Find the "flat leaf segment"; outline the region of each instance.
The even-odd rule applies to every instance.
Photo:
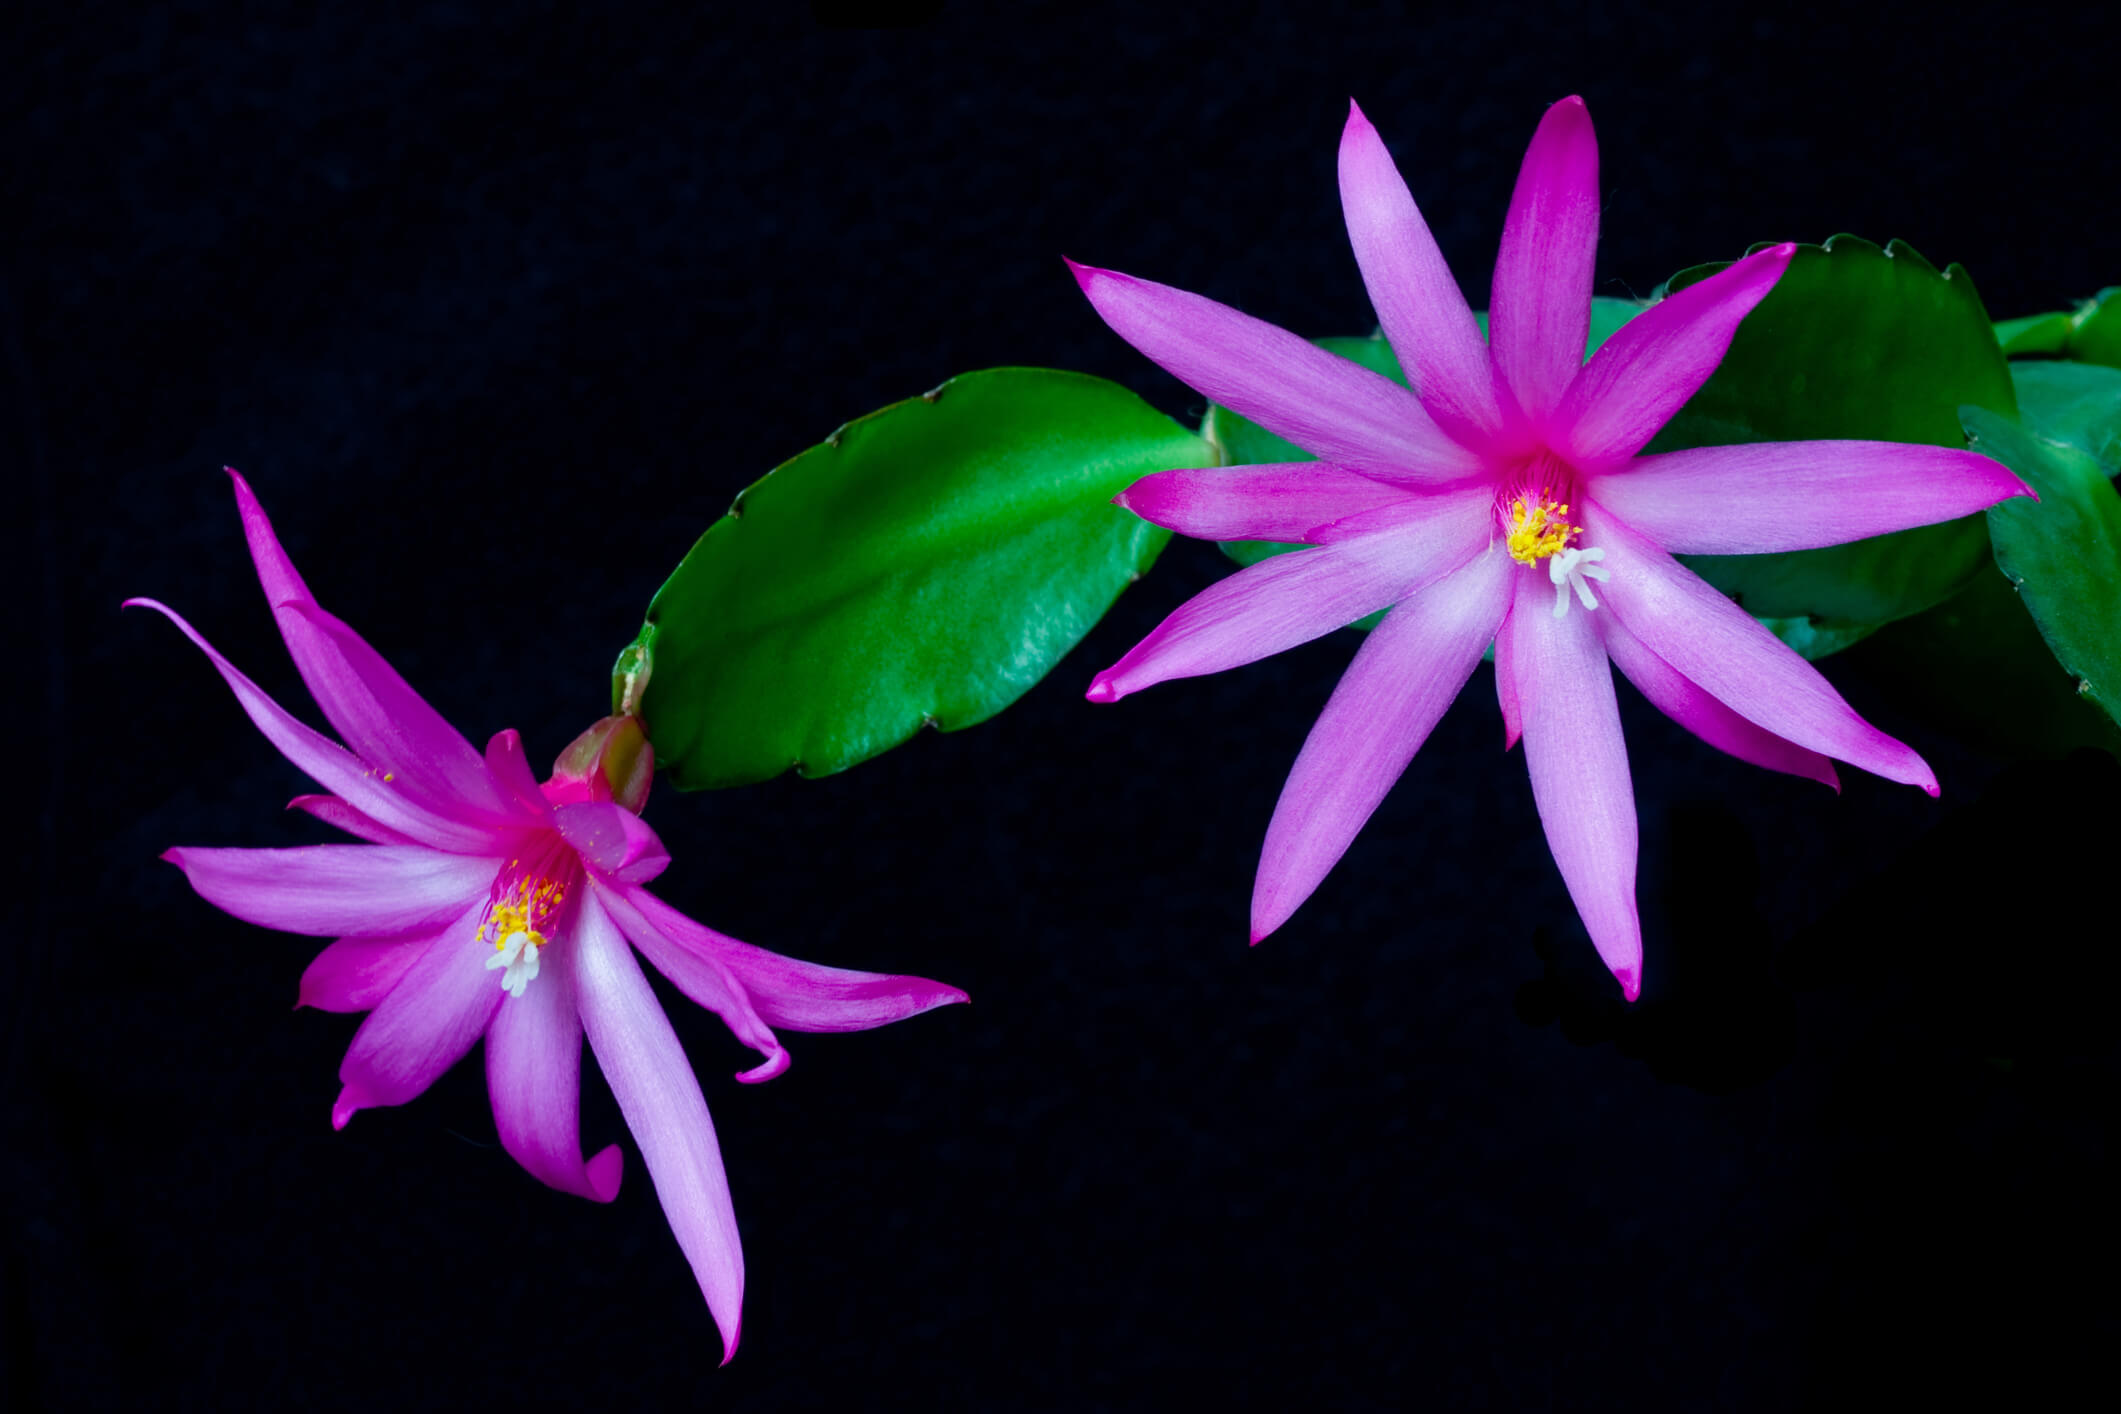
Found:
[[[809,777],[837,772],[901,743],[925,724],[952,731],[991,718],[1041,679],[1152,562],[1169,535],[1109,502],[1136,479],[1160,470],[1210,464],[1207,445],[1122,387],[1084,374],[1007,367],[959,376],[931,392],[860,418],[751,485],[695,545],[652,601],[641,634],[620,661],[648,683],[641,702],[662,777],[684,790],[742,785],[793,770]]]
[[[2002,461],[2034,488],[2040,501],[2014,500],[1986,512],[1999,566],[2012,583],[2059,663],[2076,681],[2078,690],[2121,723],[2121,497],[2093,458],[2075,446],[2043,436],[1976,407],[1961,412],[1975,448]]]
[[[1742,324],[1718,370],[1649,445],[1648,452],[1744,442],[1850,438],[1963,447],[1958,408],[1969,404],[2008,414],[2017,412],[2010,372],[1971,279],[1956,265],[1941,272],[1899,241],[1883,247],[1843,234],[1819,246],[1802,246],[1775,288]],[[1806,617],[1838,627],[1876,626],[1923,611],[1961,589],[1989,557],[1985,525],[1979,515],[1841,545],[1774,555],[1685,557],[1693,569],[1759,617]],[[1680,289],[1724,267],[1699,266],[1675,276],[1670,286]]]

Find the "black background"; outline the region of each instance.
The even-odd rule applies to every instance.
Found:
[[[327,1122],[353,1018],[288,1010],[313,944],[220,915],[154,856],[172,843],[268,846],[330,837],[280,805],[307,785],[252,729],[196,651],[124,595],[165,598],[285,703],[308,709],[251,574],[221,464],[247,472],[312,587],[476,741],[513,724],[543,761],[605,709],[606,671],[662,577],[739,488],[848,418],[986,365],[1060,365],[1121,380],[1182,419],[1201,405],[1100,325],[1059,263],[1063,253],[1203,292],[1304,333],[1367,332],[1373,321],[1340,225],[1333,156],[1351,93],[1381,128],[1476,306],[1523,148],[1547,102],[1582,92],[1602,136],[1601,290],[1623,294],[1756,241],[1854,232],[1966,265],[1998,317],[2055,308],[2117,279],[2108,66],[2096,39],[2010,6],[1977,35],[1852,9],[1816,22],[1771,10],[1303,8],[1153,24],[1125,10],[1020,7],[1006,24],[954,3],[910,29],[848,28],[849,6],[753,19],[450,5],[403,13],[76,5],[8,23],[2,345],[13,515],[12,771],[37,810],[15,860],[7,976],[5,1396],[14,1407],[1168,1408],[1173,1406],[1764,1409],[2105,1375],[2116,1334],[2112,824],[2088,831],[2078,807],[2114,799],[2109,758],[2011,765],[1932,732],[1846,658],[1828,676],[1937,768],[1942,801],[1847,770],[1841,796],[1719,757],[1621,689],[1642,824],[1646,998],[1623,1010],[1560,887],[1484,667],[1337,871],[1278,936],[1244,946],[1252,867],[1282,777],[1353,647],[1348,636],[1105,707],[1081,700],[1089,677],[1227,567],[1212,547],[1180,541],[1045,684],[986,726],[915,742],[846,774],[651,802],[676,864],[657,890],[715,928],[818,961],[948,979],[975,1000],[866,1036],[792,1036],[793,1070],[758,1088],[728,1079],[750,1060],[714,1019],[662,988],[719,1126],[750,1266],[743,1349],[730,1367],[630,1143],[627,1187],[610,1209],[543,1190],[498,1149],[475,1060],[408,1107]],[[625,1138],[615,1105],[588,1079],[586,1145]]]

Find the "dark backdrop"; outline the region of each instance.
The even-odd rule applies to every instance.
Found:
[[[2112,798],[2109,760],[2012,765],[1932,733],[1849,659],[1828,675],[1939,770],[1942,801],[1850,771],[1841,796],[1719,757],[1621,690],[1640,810],[1648,991],[1624,1011],[1567,904],[1484,668],[1337,871],[1280,935],[1248,950],[1245,913],[1260,840],[1289,763],[1353,647],[1343,634],[1250,668],[1094,708],[1082,688],[1174,605],[1227,569],[1212,547],[1182,542],[1026,700],[988,725],[911,744],[841,776],[651,802],[677,863],[659,891],[716,928],[809,959],[947,978],[975,1000],[868,1036],[792,1037],[794,1069],[760,1088],[728,1079],[748,1058],[714,1019],[663,989],[719,1125],[750,1266],[744,1346],[731,1368],[638,1162],[611,1209],[543,1190],[498,1149],[475,1060],[409,1107],[327,1123],[352,1018],[288,1010],[313,943],[224,917],[154,857],[169,844],[280,845],[329,837],[280,805],[303,788],[174,630],[119,598],[164,597],[284,701],[307,708],[246,561],[222,463],[247,472],[312,586],[475,740],[514,724],[543,761],[604,709],[607,670],[664,574],[739,488],[848,418],[985,365],[1060,365],[1117,378],[1183,418],[1200,405],[1101,326],[1062,269],[1062,253],[1205,292],[1305,333],[1365,332],[1373,322],[1340,226],[1333,154],[1351,93],[1382,128],[1476,305],[1523,147],[1549,101],[1582,92],[1603,140],[1601,290],[1623,294],[1756,241],[1854,232],[1967,265],[1997,315],[2047,310],[2114,280],[2114,161],[2099,44],[2012,6],[1977,36],[1867,12],[1811,22],[1760,10],[1298,8],[1151,25],[1123,11],[1027,7],[1005,25],[954,3],[912,29],[845,28],[843,12],[592,19],[548,5],[289,14],[219,5],[72,6],[15,26],[6,54],[5,454],[15,492],[14,774],[36,801],[7,936],[5,1394],[15,1407],[895,1407],[1770,1408],[2081,1373],[2116,1339],[2112,831],[2086,833],[2074,802]],[[595,1078],[583,1111],[589,1146],[625,1136]]]

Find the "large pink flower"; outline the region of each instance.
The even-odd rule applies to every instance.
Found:
[[[1631,1001],[1639,992],[1642,942],[1634,894],[1637,826],[1609,659],[1658,707],[1709,743],[1749,762],[1838,785],[1829,756],[1936,794],[1935,777],[1912,750],[1863,722],[1814,668],[1670,555],[1747,554],[1818,547],[1963,516],[2028,488],[1992,460],[1960,450],[1852,440],[1743,445],[1636,455],[1719,364],[1738,325],[1779,279],[1795,247],[1765,249],[1643,311],[1585,363],[1599,207],[1596,143],[1584,103],[1571,96],[1548,109],[1525,158],[1501,239],[1486,341],[1377,132],[1352,104],[1338,159],[1346,224],[1370,297],[1413,390],[1212,300],[1106,270],[1073,266],[1084,291],[1111,328],[1183,381],[1320,458],[1319,462],[1168,471],[1139,480],[1119,501],[1151,521],[1191,536],[1309,543],[1317,548],[1263,560],[1194,597],[1091,685],[1089,698],[1107,702],[1161,681],[1243,665],[1396,605],[1361,647],[1302,749],[1268,829],[1251,910],[1255,943],[1286,920],[1336,863],[1492,644],[1508,745],[1522,733],[1533,790],[1553,855],[1594,944]]]
[[[334,1127],[364,1108],[405,1103],[419,1095],[482,1037],[495,1124],[508,1152],[545,1184],[602,1202],[616,1196],[622,1167],[616,1144],[584,1162],[578,1134],[580,1047],[585,1032],[646,1162],[662,1205],[723,1336],[725,1363],[739,1342],[744,1263],[717,1140],[696,1078],[633,953],[634,948],[766,1059],[739,1080],[770,1080],[789,1064],[773,1026],[813,1032],[864,1030],[966,998],[962,991],[919,978],[852,972],[792,960],[715,933],[658,900],[644,888],[670,861],[655,833],[638,818],[652,759],[633,718],[608,718],[576,742],[541,786],[513,728],[498,733],[481,756],[354,631],[316,605],[243,478],[231,471],[253,561],[293,659],[344,747],[304,725],[272,701],[170,608],[148,599],[126,601],[163,612],[208,656],[266,738],[330,794],[301,796],[292,804],[368,842],[280,849],[177,848],[166,853],[204,898],[239,918],[270,928],[336,938],[303,973],[299,1004],[368,1015],[342,1063]]]

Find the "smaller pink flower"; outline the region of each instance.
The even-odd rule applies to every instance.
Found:
[[[546,1185],[603,1202],[617,1195],[623,1162],[615,1144],[584,1162],[578,1132],[580,1049],[585,1033],[645,1160],[659,1198],[732,1357],[740,1335],[744,1261],[719,1148],[698,1082],[634,955],[634,948],[765,1058],[742,1081],[770,1080],[790,1062],[773,1029],[860,1031],[967,998],[963,991],[920,978],[845,971],[786,958],[713,932],[657,899],[644,888],[670,861],[658,838],[636,813],[647,796],[653,756],[634,718],[606,718],[564,752],[551,780],[537,782],[513,728],[496,734],[482,756],[361,638],[314,602],[242,476],[230,471],[255,566],[297,669],[345,747],[304,725],[271,700],[173,611],[151,599],[125,601],[160,611],[206,653],[254,723],[284,755],[327,790],[291,803],[366,842],[276,849],[175,848],[166,853],[207,901],[259,926],[335,938],[302,974],[298,1005],[369,1014],[347,1052],[331,1120],[341,1129],[358,1110],[413,1100],[482,1038],[496,1126],[506,1150]]]
[[[1830,757],[1937,794],[1935,778],[1914,751],[1864,722],[1815,669],[1671,555],[1768,553],[1830,545],[1964,516],[2029,489],[2000,464],[1963,450],[1867,441],[1766,442],[1641,456],[1641,449],[1716,370],[1739,324],[1770,291],[1794,254],[1791,244],[1763,250],[1641,312],[1585,363],[1599,213],[1597,146],[1583,101],[1569,97],[1548,109],[1527,151],[1502,234],[1486,340],[1377,131],[1352,103],[1339,152],[1340,191],[1353,250],[1385,334],[1408,371],[1408,388],[1215,301],[1113,271],[1072,265],[1084,293],[1114,331],[1190,386],[1313,454],[1315,462],[1164,471],[1139,480],[1117,500],[1146,519],[1189,536],[1298,542],[1314,547],[1254,564],[1193,598],[1090,685],[1089,698],[1109,702],[1159,682],[1248,664],[1389,607],[1354,659],[1301,751],[1268,828],[1251,909],[1254,943],[1281,925],[1324,879],[1470,677],[1491,641],[1507,744],[1523,738],[1533,792],[1554,858],[1593,943],[1631,1001],[1639,994],[1642,948],[1635,896],[1637,822],[1610,663],[1656,706],[1710,744],[1754,764],[1838,785]]]

